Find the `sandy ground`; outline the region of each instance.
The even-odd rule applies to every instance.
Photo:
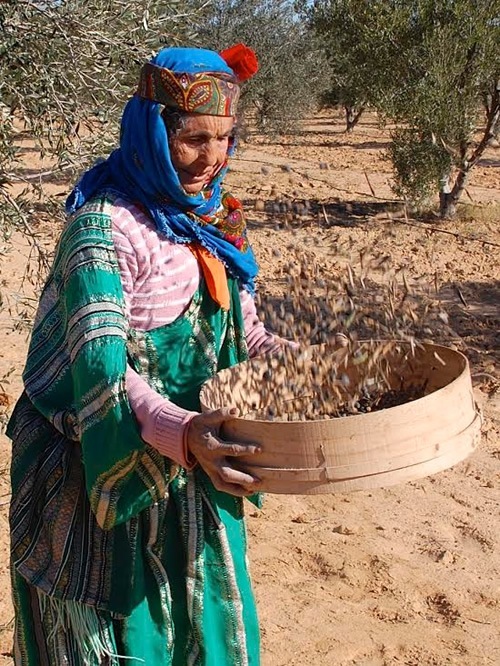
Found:
[[[297,246],[308,249],[328,280],[338,280],[347,260],[355,261],[360,248],[369,247],[386,252],[395,271],[403,270],[413,285],[432,285],[441,310],[447,313],[447,325],[428,332],[432,339],[464,350],[470,359],[476,398],[485,415],[480,448],[467,460],[435,476],[392,488],[340,495],[300,496],[268,496],[263,510],[248,510],[251,562],[263,633],[263,666],[421,666],[475,666],[500,664],[500,503],[500,393],[499,389],[500,259],[498,224],[500,216],[500,149],[492,147],[474,172],[464,200],[467,206],[459,221],[444,224],[436,219],[416,223],[403,218],[390,190],[390,167],[382,155],[387,139],[372,117],[366,117],[352,136],[344,134],[339,117],[324,115],[310,120],[301,133],[270,142],[252,135],[234,162],[227,182],[246,203],[251,238],[261,265],[260,291],[279,299],[285,291],[281,270]],[[8,252],[0,256],[0,332],[0,422],[5,419],[21,385],[20,378],[29,332],[28,321],[34,291],[29,281],[21,282],[30,248],[17,235]],[[8,545],[9,441],[0,435],[0,666],[11,664],[12,609],[9,596]],[[50,249],[59,230],[46,222],[33,226],[39,242]],[[51,183],[51,192],[63,192],[67,185]]]

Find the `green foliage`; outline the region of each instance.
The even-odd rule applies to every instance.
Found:
[[[54,2],[32,2],[28,0],[3,0],[0,4],[0,112],[2,119],[0,130],[0,186],[5,186],[0,195],[0,221],[4,230],[22,210],[14,211],[6,204],[5,185],[14,178],[16,152],[13,147],[17,131],[23,127],[37,140],[40,154],[50,154],[56,161],[56,167],[72,167],[77,171],[99,154],[107,153],[117,140],[117,128],[124,102],[133,91],[141,64],[162,46],[195,41],[195,24],[201,16],[202,0],[169,0],[160,2],[115,0],[70,0]]]
[[[463,190],[468,173],[498,131],[500,110],[500,0],[345,0],[317,0],[310,14],[311,23],[324,41],[332,71],[332,89],[344,91],[344,98],[357,105],[369,103],[379,111],[381,117],[398,125],[390,152],[394,164],[397,191],[407,199],[417,201],[440,189],[454,206]]]
[[[407,46],[397,62],[401,83],[381,108],[382,112],[399,124],[407,124],[412,131],[396,133],[393,151],[397,190],[407,198],[418,201],[430,191],[441,191],[441,212],[443,216],[452,215],[464,187],[468,174],[498,129],[500,70],[500,1],[450,0],[438,3],[428,0],[414,2],[415,15],[411,17],[410,25],[417,38]],[[407,176],[411,170],[417,177],[409,181]]]
[[[12,140],[14,133],[13,120],[6,109],[0,105],[0,241],[4,242],[9,240],[13,229],[20,223],[22,216],[22,204],[14,201],[9,195],[9,188],[10,180],[9,169],[14,162],[18,152]],[[0,248],[4,243],[0,242]]]
[[[383,109],[392,118],[398,121],[411,122],[422,129],[433,133],[438,140],[443,139],[455,144],[467,139],[476,126],[478,105],[485,90],[495,82],[500,73],[500,24],[495,21],[495,17],[500,15],[500,2],[488,0],[444,0],[438,3],[430,0],[415,0],[411,3],[413,11],[405,19],[406,35],[401,31],[393,36],[402,47],[393,62],[396,67],[398,84],[384,100]]]
[[[404,4],[385,0],[317,0],[305,13],[312,28],[320,40],[328,61],[328,92],[323,95],[323,101],[332,104],[340,104],[349,108],[360,109],[370,104],[375,105],[380,98],[384,97],[393,85],[394,73],[387,65],[393,60],[397,47],[391,37],[401,19],[400,12],[404,12]]]
[[[389,156],[397,176],[394,188],[396,194],[404,199],[409,199],[415,202],[423,202],[431,198],[436,190],[436,185],[445,174],[450,172],[451,164],[451,159],[449,154],[441,149],[433,140],[431,136],[424,137],[419,131],[405,128],[395,129],[392,135],[392,141],[388,151]]]
[[[139,66],[159,47],[193,38],[192,22],[195,17],[195,2],[191,16],[182,11],[185,4],[181,0],[153,3],[143,0],[137,2],[94,0],[41,3],[8,0],[0,5],[0,98],[11,114],[18,114],[36,136],[47,140],[49,148],[59,154],[65,148],[68,137],[78,134],[78,123],[97,119],[103,123],[114,122],[124,102],[136,83]]]
[[[238,42],[243,42],[254,49],[259,59],[260,69],[258,74],[244,85],[242,97],[242,112],[255,111],[260,128],[266,131],[286,130],[316,104],[320,87],[324,79],[324,57],[315,44],[314,38],[295,10],[293,1],[287,0],[212,0],[206,22],[199,27],[200,40],[212,48],[220,50]]]

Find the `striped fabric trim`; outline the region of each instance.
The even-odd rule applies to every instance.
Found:
[[[245,626],[243,616],[243,605],[237,581],[232,555],[224,525],[222,525],[219,532],[222,559],[226,564],[227,577],[226,579],[227,583],[226,598],[231,600],[232,611],[231,616],[233,620],[234,624],[232,628],[232,633],[228,631],[227,644],[231,646],[233,651],[231,655],[228,655],[230,663],[240,666],[248,666],[248,655],[247,651]]]
[[[115,466],[98,478],[94,486],[90,499],[91,506],[96,516],[97,522],[104,530],[108,530],[113,526],[116,516],[115,501],[115,497],[118,493],[118,486],[135,467],[139,456],[139,452],[135,451],[126,459],[118,461]]]
[[[154,503],[168,498],[168,484],[172,479],[173,470],[167,482],[165,470],[165,460],[155,449],[149,448],[142,454],[137,468],[137,472],[144,484],[149,489]],[[175,464],[170,467],[175,469]]]
[[[76,339],[68,341],[69,350],[71,362],[75,361],[82,348],[89,343],[103,338],[105,339],[109,337],[118,337],[125,341],[127,337],[123,329],[120,325],[112,326],[104,325],[99,328],[90,331],[82,332],[81,336]]]
[[[92,392],[93,395],[97,394],[95,398],[90,399],[86,397],[82,398],[82,406],[79,413],[80,423],[84,431],[86,421],[94,419],[101,420],[105,416],[111,405],[116,404],[123,395],[124,388],[123,385],[123,380],[109,385],[105,383],[99,385],[98,390]]]
[[[203,638],[200,626],[203,615],[204,562],[203,557],[203,545],[202,500],[200,490],[195,482],[194,475],[189,473],[186,487],[188,540],[187,561],[187,606],[192,628],[191,637],[187,655],[187,666],[196,666],[201,655],[201,647],[203,643]]]
[[[157,545],[161,538],[165,539],[165,534],[162,534],[161,526],[164,521],[165,515],[165,503],[161,507],[157,504],[152,507],[149,511],[149,531],[146,549],[147,556],[158,586],[158,590],[162,601],[161,606],[166,629],[167,643],[166,648],[167,654],[171,654],[174,648],[174,642],[175,638],[174,631],[172,613],[172,599],[168,577],[160,558],[155,551]]]

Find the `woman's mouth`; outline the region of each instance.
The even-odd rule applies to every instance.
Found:
[[[180,169],[179,172],[180,179],[182,180],[194,182],[208,182],[212,178],[213,170],[205,171],[201,173],[194,174],[184,169]]]

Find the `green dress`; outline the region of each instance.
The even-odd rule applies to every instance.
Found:
[[[128,363],[160,393],[185,409],[199,410],[199,387],[213,373],[247,358],[238,286],[230,278],[231,309],[227,313],[215,304],[202,283],[185,314],[171,324],[146,332],[130,329],[124,314],[123,295],[111,233],[110,198],[102,197],[84,206],[66,227],[60,241],[54,265],[42,295],[24,374],[25,389],[9,423],[8,434],[13,439],[11,527],[13,595],[16,613],[15,666],[88,666],[143,663],[149,666],[253,666],[259,664],[259,630],[246,559],[246,540],[242,499],[217,491],[200,467],[187,472],[142,441],[125,389],[125,374]]]

